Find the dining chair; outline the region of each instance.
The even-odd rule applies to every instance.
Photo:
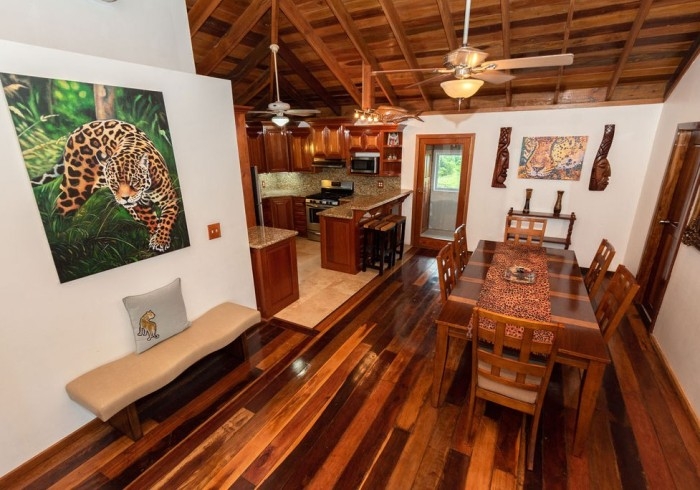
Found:
[[[558,348],[559,334],[563,327],[562,323],[543,322],[514,317],[475,307],[473,311],[471,323],[473,331],[471,384],[467,424],[468,435],[471,440],[475,407],[477,398],[517,410],[523,413],[523,425],[528,414],[533,417],[527,445],[527,465],[529,470],[533,469],[535,444],[541,410]]]
[[[547,220],[543,218],[537,218],[518,216],[507,215],[504,236],[504,241],[509,242],[541,245],[543,244]]]
[[[449,295],[456,283],[454,251],[453,242],[449,242],[437,253],[437,264],[441,295],[442,302],[445,303]]]
[[[458,278],[467,266],[468,258],[468,254],[469,254],[467,245],[466,224],[462,224],[456,228],[454,232],[454,238],[453,243],[455,259],[456,274]]]
[[[602,333],[604,341],[607,343],[618,327],[628,308],[631,304],[640,286],[639,285],[632,274],[624,265],[620,264],[617,268],[605,291],[601,300],[596,310],[595,315]]]
[[[589,294],[591,301],[594,300],[603,281],[606,273],[616,252],[614,248],[607,239],[603,239],[600,244],[588,270],[584,278],[584,283]]]

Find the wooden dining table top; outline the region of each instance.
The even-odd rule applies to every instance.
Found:
[[[551,321],[562,323],[565,327],[560,339],[558,361],[566,363],[567,356],[575,359],[606,363],[611,361],[593,310],[574,251],[546,247],[551,309]],[[469,322],[471,311],[479,299],[484,281],[495,254],[498,242],[485,240],[481,240],[469,259],[467,266],[459,278],[441,312],[439,321],[463,327]]]

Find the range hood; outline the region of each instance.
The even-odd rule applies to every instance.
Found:
[[[346,163],[344,159],[314,159],[312,163],[313,167],[328,168],[346,168]]]

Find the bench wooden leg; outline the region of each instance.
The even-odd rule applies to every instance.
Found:
[[[132,403],[109,419],[107,422],[112,426],[135,441],[139,440],[143,434],[138,414],[135,403]]]

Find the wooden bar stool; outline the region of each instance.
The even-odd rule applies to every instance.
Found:
[[[398,259],[401,260],[403,257],[404,248],[405,232],[406,217],[402,215],[391,214],[383,218],[387,221],[392,222],[396,224],[395,231],[395,255],[398,255]]]
[[[369,268],[379,270],[379,275],[383,274],[385,262],[391,267],[395,261],[395,253],[396,249],[395,240],[395,234],[396,224],[382,218],[369,221],[363,225],[364,230],[363,245],[362,272]]]

